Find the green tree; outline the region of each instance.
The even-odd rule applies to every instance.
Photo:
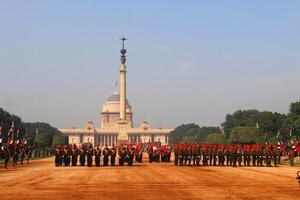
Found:
[[[208,135],[206,142],[206,143],[211,144],[226,144],[227,142],[226,138],[223,134],[217,133],[212,134]]]
[[[36,144],[37,142],[38,146],[44,147],[45,146],[51,146],[52,144],[52,138],[50,133],[40,133],[36,135],[35,142]]]
[[[300,101],[296,101],[298,102],[292,102],[290,105],[289,113],[288,113],[287,117],[284,121],[282,129],[282,134],[284,135],[280,136],[285,140],[287,140],[291,139],[290,136],[290,130],[292,130],[292,138],[294,137],[298,137],[299,139],[300,133]]]
[[[276,113],[266,111],[260,112],[257,110],[239,110],[231,114],[226,115],[226,118],[222,125],[224,127],[225,133],[228,139],[232,129],[239,126],[244,127],[256,127],[256,126],[258,122],[259,129],[264,133],[273,136],[277,134],[278,130],[280,130],[286,118],[286,115],[278,113],[274,112]]]
[[[261,137],[263,136],[261,132],[257,128],[253,127],[237,127],[233,128],[230,134],[230,142],[235,143],[256,143],[256,138]]]
[[[218,127],[199,127],[198,125],[194,124],[185,124],[178,126],[175,130],[170,133],[169,139],[169,143],[173,144],[177,142],[197,143],[205,142],[208,135],[214,133],[220,133],[220,131]]]
[[[68,138],[65,136],[61,134],[58,134],[54,135],[52,144],[54,145],[59,144],[67,144],[68,142]]]

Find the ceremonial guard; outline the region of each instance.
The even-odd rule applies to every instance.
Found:
[[[72,152],[71,158],[72,162],[72,166],[77,166],[78,155],[79,153],[78,149],[75,143],[74,145],[73,143]]]
[[[80,150],[79,151],[80,165],[83,166],[85,165],[85,159],[86,153],[84,145],[82,143]]]
[[[95,163],[96,167],[99,167],[100,165],[101,151],[99,144],[98,143],[95,151]]]
[[[133,166],[134,154],[134,148],[132,147],[128,147],[128,166]]]
[[[278,151],[277,150],[277,145],[275,144],[273,145],[272,146],[272,151],[271,149],[272,155],[272,157],[274,162],[274,166],[277,167],[277,163],[279,155]]]
[[[64,166],[69,166],[69,158],[68,145],[65,144],[64,146],[63,153]]]
[[[174,146],[174,165],[177,166],[178,166],[179,158],[179,146],[180,145],[176,144]]]
[[[217,162],[217,145],[215,144],[214,143],[212,151],[213,161],[213,166],[216,166]]]
[[[262,167],[263,165],[263,157],[264,153],[263,155],[262,145],[260,143],[257,147],[257,166]]]
[[[142,143],[139,143],[136,148],[137,156],[137,162],[142,163],[143,153],[143,148]]]
[[[20,150],[19,148],[20,156],[21,165],[23,165],[23,163],[25,156],[25,145],[24,140],[20,145]]]
[[[271,167],[271,144],[267,143],[265,148],[264,152],[266,159],[266,165],[267,167]]]
[[[115,166],[116,151],[116,148],[115,150],[114,144],[112,144],[112,148],[110,150],[110,158],[111,166]]]
[[[152,163],[153,157],[152,159],[153,155],[153,146],[150,144],[148,144],[148,147],[147,152],[148,150],[149,163]]]
[[[108,144],[105,144],[105,148],[103,150],[103,166],[108,166],[109,161],[109,157],[110,153],[109,151],[110,151],[107,145]]]
[[[55,152],[54,150],[55,156],[55,166],[57,167],[61,166],[62,160],[62,156],[61,152],[60,145],[57,144],[55,147]]]
[[[119,164],[120,166],[124,166],[126,154],[125,155],[126,151],[125,148],[122,143],[119,148],[118,154],[119,158]]]
[[[237,161],[239,166],[241,167],[242,166],[243,154],[243,150],[240,144],[239,144],[237,148]]]
[[[202,152],[203,156],[202,155],[203,159],[203,166],[207,166],[208,164],[208,157],[207,159],[208,155],[207,148],[207,144],[203,144],[202,148]]]
[[[92,167],[92,163],[93,153],[93,148],[91,143],[88,144],[87,157],[87,165],[88,167]]]
[[[251,146],[251,149],[250,154],[252,158],[252,166],[256,166],[257,157],[256,150],[256,144],[255,144]]]

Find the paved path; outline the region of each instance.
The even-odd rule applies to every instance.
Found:
[[[54,167],[53,158],[33,161],[28,165],[21,166],[14,169],[11,165],[7,171],[0,165],[0,189],[1,199],[71,199],[122,199],[126,200],[137,199],[158,199],[162,200],[181,199],[275,199],[299,199],[300,193],[296,179],[296,172],[300,167],[292,167],[286,166],[275,168],[268,168],[246,167],[237,168],[227,167],[176,167],[171,164],[161,163],[148,163],[136,164],[132,167],[102,167],[98,168],[94,167],[90,168],[84,167]]]

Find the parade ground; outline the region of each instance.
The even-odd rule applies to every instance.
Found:
[[[187,167],[178,167],[173,165],[173,163],[152,163],[144,162],[140,164],[134,163],[134,167],[102,167],[98,168],[94,167],[90,168],[86,167],[54,167],[54,158],[53,158],[32,161],[29,165],[19,166],[15,168],[11,166],[6,170],[0,164],[0,187],[1,199],[98,199],[159,199],[163,200],[178,199],[279,199],[297,199],[300,194],[296,177],[296,172],[300,167],[293,167],[285,166],[268,168],[264,167],[260,168],[256,167]]]

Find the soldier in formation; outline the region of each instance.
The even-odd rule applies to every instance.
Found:
[[[113,143],[110,149],[106,143],[102,151],[99,144],[97,144],[95,150],[90,142],[86,145],[82,144],[80,148],[77,148],[76,144],[70,145],[63,145],[59,144],[55,145],[54,151],[55,159],[55,167],[64,166],[71,166],[69,165],[76,166],[79,159],[80,166],[84,166],[93,167],[93,159],[96,167],[99,167],[100,165],[101,156],[103,156],[103,166],[115,166],[115,161],[118,153],[119,162],[119,166],[124,166],[127,162],[128,166],[132,166],[134,161],[134,157],[136,156],[137,162],[142,162],[142,155],[143,151],[142,144],[123,144],[119,147],[118,152]]]
[[[172,151],[170,145],[163,145],[153,144],[149,142],[147,145],[147,151],[149,159],[149,163],[156,162],[170,162],[171,160],[171,153]],[[174,149],[175,155],[175,160],[178,160],[178,153],[179,153],[177,149]]]
[[[203,144],[202,146],[198,144],[184,144],[178,143],[174,145],[174,166],[189,166],[193,165],[195,166],[199,166],[202,159],[202,166],[234,166],[232,167],[241,166],[247,166],[245,167],[254,166],[262,167],[265,164],[266,167],[278,166],[280,162],[280,157],[285,154],[289,155],[292,165],[293,163],[294,157],[296,150],[295,146],[288,148],[288,150],[284,150],[285,146],[281,143],[275,144],[267,143],[264,147],[260,144],[231,144],[227,145],[223,144]],[[297,145],[297,142],[292,143]],[[193,164],[190,163],[193,161]]]

